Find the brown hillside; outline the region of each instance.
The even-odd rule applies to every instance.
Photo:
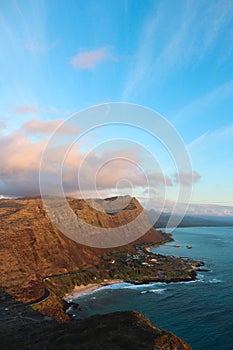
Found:
[[[101,258],[106,251],[106,249],[93,248],[81,245],[64,236],[51,222],[43,206],[41,198],[27,198],[23,199],[0,200],[0,248],[1,252],[0,259],[1,286],[10,294],[18,300],[28,302],[42,296],[44,292],[44,283],[42,278],[45,276],[79,270],[96,266],[101,263]],[[129,222],[135,218],[142,210],[141,206],[135,198],[131,198],[129,205],[124,209],[112,215],[92,208],[84,200],[74,199],[68,199],[69,203],[76,215],[94,225],[102,227],[116,227]],[[134,243],[144,243],[157,242],[164,239],[162,234],[151,228],[145,235]],[[139,224],[143,227],[149,226],[147,218],[145,214]]]

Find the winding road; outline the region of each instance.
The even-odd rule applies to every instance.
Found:
[[[93,272],[93,269],[84,269],[80,271],[75,271],[64,273],[57,274],[45,276],[43,277],[43,281],[47,279],[50,279],[58,277],[66,276],[75,274],[79,274],[87,271],[92,272]],[[39,298],[31,302],[25,303],[26,306],[30,306],[38,304],[48,299],[51,294],[51,292],[45,286],[44,290],[44,294]]]

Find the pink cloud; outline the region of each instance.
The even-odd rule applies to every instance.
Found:
[[[33,134],[51,134],[61,123],[60,121],[54,120],[44,121],[38,118],[35,118],[27,122],[23,125],[23,129],[27,132]]]
[[[156,172],[158,173],[150,173],[147,175],[148,179],[152,185],[156,187],[165,186],[172,186],[173,184],[171,178],[170,178],[162,173]]]
[[[21,105],[17,107],[16,106],[15,112],[21,114],[29,114],[36,113],[38,112],[38,108],[34,105],[28,104],[24,104],[26,105]]]
[[[47,138],[31,141],[30,135],[26,134],[23,128],[5,136],[0,137],[1,161],[0,166],[0,193],[5,193],[10,195],[23,196],[39,194],[39,171],[42,154],[47,144],[48,140]],[[64,153],[64,145],[60,146],[58,145],[49,153],[48,157],[50,166],[47,167],[46,172],[48,176],[48,183],[53,184],[54,178],[54,173],[57,171],[53,165],[60,162],[60,153]],[[79,164],[78,160],[80,156],[76,149],[72,149],[66,161],[66,166],[70,166],[70,173],[72,174],[75,168]],[[43,127],[40,131],[44,131]]]
[[[109,53],[107,47],[103,47],[96,50],[81,52],[72,58],[70,62],[74,68],[85,69],[90,69],[94,68],[100,63],[107,59],[109,57]]]
[[[179,184],[187,186],[190,186],[195,183],[199,181],[201,177],[199,173],[195,171],[194,171],[187,173],[183,172],[177,173],[175,175],[175,181],[178,185]]]
[[[53,188],[55,176],[60,169],[59,164],[62,163],[62,176],[64,191],[68,194],[81,189],[92,191],[97,194],[96,189],[110,191],[115,189],[119,186],[127,192],[131,188],[147,188],[148,184],[156,189],[162,186],[168,186],[172,185],[171,179],[158,172],[149,172],[144,168],[145,175],[141,169],[143,166],[143,158],[138,150],[126,148],[122,149],[112,149],[106,150],[101,153],[93,151],[89,154],[82,153],[75,142],[66,155],[66,150],[70,144],[68,137],[63,137],[63,135],[79,132],[73,126],[57,129],[61,134],[61,142],[56,143],[46,154],[47,162],[43,170],[46,180],[51,188]],[[50,120],[44,121],[38,118],[34,118],[24,124],[21,128],[6,135],[0,135],[1,162],[0,163],[0,193],[4,193],[10,195],[30,195],[39,194],[39,181],[38,177],[41,159],[42,154],[47,144],[50,134],[58,127],[62,124],[62,120]],[[78,173],[80,170],[80,178],[78,182]],[[38,138],[33,137],[35,134]],[[64,142],[68,142],[67,146]]]
[[[52,114],[58,114],[59,112],[59,110],[55,108],[51,107],[52,108],[39,108],[35,105],[30,104],[26,104],[24,105],[20,105],[16,107],[14,111],[17,113],[22,114],[31,114],[35,113]]]
[[[7,128],[7,126],[5,122],[4,121],[0,121],[0,133]]]
[[[81,167],[79,177],[80,183],[83,189],[90,189],[94,190],[95,188],[102,189],[115,189],[119,186],[126,189],[131,187],[133,188],[140,187],[145,188],[149,186],[151,187],[160,188],[163,186],[172,186],[172,182],[170,178],[159,172],[148,172],[147,169],[143,169],[143,158],[137,149],[122,149],[120,150],[109,150],[99,154],[93,153],[86,158]]]
[[[42,120],[38,118],[35,118],[23,124],[22,128],[29,134],[40,134],[49,135],[53,133],[59,126],[62,126],[63,121],[61,120]],[[59,129],[61,130],[56,131],[62,134],[79,134],[78,130],[73,127],[65,126]]]

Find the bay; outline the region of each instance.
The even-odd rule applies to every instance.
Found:
[[[191,228],[178,228],[172,233],[175,241],[151,250],[152,252],[161,254],[188,257],[203,261],[210,272],[198,272],[198,281],[175,283],[155,283],[137,286],[125,283],[106,287],[87,295],[80,297],[76,300],[81,306],[79,317],[86,317],[96,314],[102,314],[115,311],[134,310],[139,312],[151,320],[153,324],[172,332],[181,337],[196,350],[229,350],[233,349],[233,280],[232,276],[233,262],[233,227],[193,227]],[[179,244],[180,248],[175,248],[173,244]],[[193,249],[187,249],[187,245],[191,245]]]

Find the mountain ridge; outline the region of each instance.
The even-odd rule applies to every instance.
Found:
[[[79,271],[83,269],[89,269],[98,266],[101,262],[102,256],[110,249],[87,247],[71,240],[59,231],[51,222],[47,214],[41,198],[9,199],[0,200],[0,247],[1,251],[0,260],[1,286],[18,301],[29,302],[41,297],[44,293],[45,286],[43,277],[47,275],[51,275],[73,271]],[[129,203],[130,209],[126,208],[113,216],[90,207],[86,201],[81,199],[68,199],[68,203],[76,214],[82,219],[93,225],[113,227],[132,220],[142,211],[142,207],[136,199],[133,197]],[[120,250],[133,250],[134,243],[154,243],[165,240],[165,236],[152,227],[144,236],[133,242],[126,247],[117,248]],[[140,226],[149,225],[148,219],[144,216]],[[64,314],[64,318],[69,317]]]

